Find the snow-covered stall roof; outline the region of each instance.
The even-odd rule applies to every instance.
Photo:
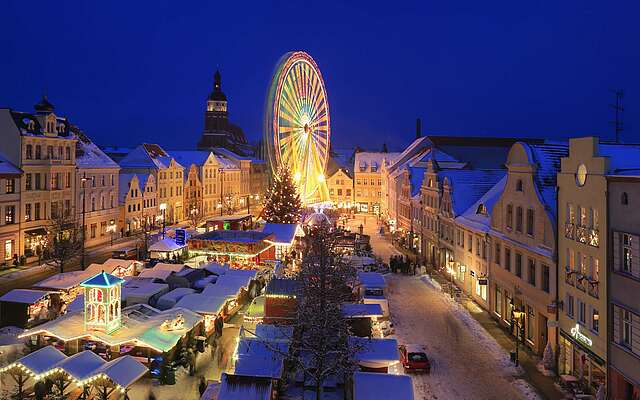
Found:
[[[184,245],[178,245],[173,238],[166,237],[165,239],[162,239],[150,245],[148,250],[151,252],[170,252],[179,250],[188,246]]]
[[[366,287],[377,288],[382,288],[386,287],[386,283],[382,274],[375,272],[358,272],[358,279],[362,286]]]
[[[221,385],[218,397],[219,400],[270,400],[272,393],[272,382],[270,378],[259,378],[250,376],[232,375],[223,373],[221,379]]]
[[[213,262],[215,263],[210,263],[203,266],[202,268],[206,270],[208,272],[215,275],[224,275],[230,269],[228,265],[227,264],[223,265]]]
[[[155,296],[159,297],[169,291],[169,287],[168,284],[151,282],[147,280],[129,280],[123,285],[122,292],[122,297],[128,306],[130,305],[142,303],[148,304],[151,298]]]
[[[83,311],[68,313],[52,321],[46,322],[22,333],[18,337],[28,337],[32,335],[46,334],[67,341],[79,338],[84,338],[101,342],[111,346],[132,343],[139,346],[146,347],[162,352],[171,350],[180,339],[195,326],[203,321],[203,317],[189,310],[175,307],[164,312],[143,304],[139,304],[122,309],[122,327],[110,334],[92,330],[85,330]],[[180,315],[184,321],[181,328],[170,330],[163,327],[163,323],[168,320],[174,320]]]
[[[162,263],[161,263],[156,263],[152,269],[157,270],[168,270],[174,272],[178,272],[187,267],[185,264]]]
[[[274,243],[290,245],[292,244],[296,236],[304,236],[304,232],[299,224],[270,223],[266,223],[263,228],[262,232],[274,234],[275,238],[273,241]]]
[[[411,377],[406,375],[399,375],[364,372],[356,372],[353,377],[353,382],[354,388],[353,390],[354,400],[387,400],[391,399],[398,400],[413,400],[413,387]]]
[[[20,365],[27,369],[35,375],[42,374],[55,367],[57,363],[67,358],[67,356],[59,350],[52,346],[47,346],[33,352],[10,364],[0,370],[0,372],[11,368]],[[24,337],[22,334],[20,337]]]
[[[290,342],[293,337],[293,327],[291,326],[278,325],[266,324],[257,324],[255,328],[255,336],[263,340],[272,342],[275,341],[283,341]]]
[[[81,381],[87,379],[93,375],[95,375],[95,371],[101,367],[106,363],[103,359],[91,350],[86,350],[75,354],[57,363],[56,367],[62,369],[76,380]]]
[[[179,300],[188,295],[195,293],[195,289],[180,287],[172,290],[159,297],[156,303],[156,307],[161,310],[166,310],[171,308],[175,306]]]
[[[398,344],[396,339],[387,339],[351,337],[348,339],[352,345],[356,349],[356,353],[354,357],[357,362],[365,367],[378,368],[386,367],[399,362]]]
[[[267,284],[265,290],[265,294],[268,296],[289,296],[294,297],[298,295],[300,288],[300,284],[296,279],[282,278],[272,278]]]
[[[345,318],[359,318],[376,317],[380,317],[384,316],[382,308],[380,304],[376,304],[350,303],[342,303],[342,313]]]
[[[50,289],[55,290],[62,290],[67,291],[79,286],[82,282],[93,275],[92,273],[85,271],[73,271],[71,272],[59,273],[43,280],[33,285],[34,288]]]
[[[166,281],[167,278],[172,274],[173,274],[173,271],[160,269],[148,268],[150,269],[145,269],[137,276],[140,278],[151,278],[158,279],[162,281]]]
[[[0,297],[0,302],[8,302],[29,304],[33,304],[37,302],[51,293],[51,292],[41,290],[25,289],[14,289]]]
[[[202,315],[212,315],[219,314],[222,310],[227,301],[228,301],[235,296],[209,296],[205,294],[197,294],[188,294],[180,299],[175,306],[187,309]]]
[[[235,367],[235,373],[246,376],[267,377],[278,379],[282,377],[284,365],[284,358],[290,348],[288,342],[282,341],[276,341],[270,342],[256,338],[243,337],[239,340],[237,351],[237,361]]]
[[[147,373],[148,368],[131,356],[124,355],[106,363],[98,370],[95,372],[105,374],[111,381],[124,388],[128,387]]]
[[[256,271],[247,271],[251,274],[243,273],[239,273],[240,271],[247,272],[242,270],[229,270],[226,274],[218,277],[215,284],[211,284],[205,287],[202,293],[207,295],[220,297],[228,295],[236,296],[240,292],[241,288],[248,288],[252,279],[255,277]]]

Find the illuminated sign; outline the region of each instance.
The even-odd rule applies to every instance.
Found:
[[[580,332],[580,328],[579,324],[576,324],[571,330],[571,335],[578,341],[590,347],[592,346],[592,340],[588,337]]]

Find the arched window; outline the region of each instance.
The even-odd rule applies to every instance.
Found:
[[[518,179],[516,183],[516,191],[521,192],[523,192],[523,183],[521,179]]]
[[[26,147],[26,151],[25,158],[28,159],[32,159],[33,157],[33,147],[31,144],[27,144]]]
[[[627,192],[623,192],[621,196],[621,204],[624,205],[628,205],[628,194]]]

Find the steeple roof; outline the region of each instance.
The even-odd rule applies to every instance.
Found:
[[[218,69],[215,73],[214,76],[214,83],[213,90],[210,94],[209,96],[209,100],[216,101],[227,101],[226,95],[222,92],[221,87],[221,75]]]
[[[34,107],[37,112],[53,112],[55,108],[53,104],[49,101],[46,95],[43,95],[42,99],[37,103]]]

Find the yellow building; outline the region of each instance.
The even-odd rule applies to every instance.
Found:
[[[22,172],[14,165],[7,160],[4,156],[0,154],[0,265],[12,265],[15,261],[20,252],[18,245],[20,236],[19,222],[20,216],[20,202],[21,176]]]
[[[159,227],[162,221],[157,198],[157,191],[155,177],[151,174],[133,174],[121,173],[119,176],[119,194],[120,216],[118,222],[122,235],[130,235],[134,233]]]
[[[373,152],[359,152],[355,154],[354,171],[354,200],[357,211],[366,213],[380,214],[383,195],[383,174],[382,170],[383,164],[388,163],[399,154],[395,153]]]
[[[337,168],[327,179],[327,183],[330,199],[334,206],[340,209],[350,210],[354,203],[354,195],[353,188],[354,182],[352,177],[346,168]]]

